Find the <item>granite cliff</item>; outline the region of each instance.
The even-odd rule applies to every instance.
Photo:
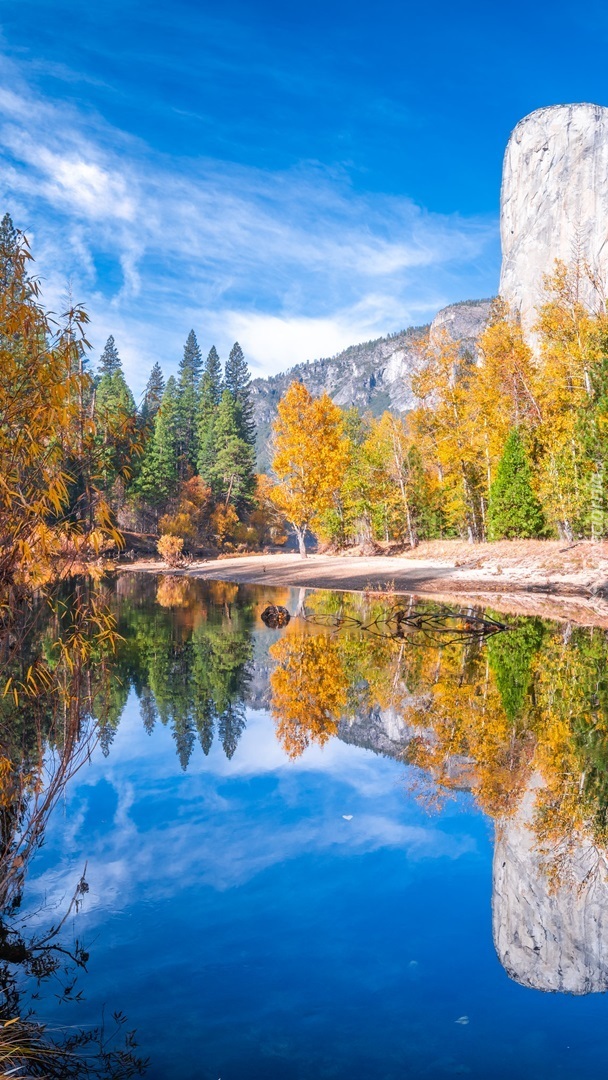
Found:
[[[525,331],[529,334],[535,320],[536,308],[543,300],[543,276],[553,271],[556,257],[568,265],[578,261],[581,267],[587,265],[596,285],[583,276],[581,280],[581,300],[593,310],[605,297],[608,280],[608,108],[590,104],[570,104],[538,109],[520,121],[511,134],[505,154],[501,195],[501,224],[502,266],[499,293],[520,314]]]
[[[283,373],[264,379],[256,379],[251,383],[258,436],[258,465],[266,469],[269,459],[267,444],[279,400],[293,380],[300,380],[315,395],[327,392],[335,403],[345,408],[353,406],[377,416],[387,409],[403,413],[414,405],[409,382],[415,358],[417,344],[430,329],[431,341],[443,332],[453,340],[460,340],[462,352],[474,356],[477,340],[487,321],[491,300],[473,300],[451,305],[439,312],[430,326],[414,327],[383,338],[351,346],[334,357],[315,360],[297,365]]]

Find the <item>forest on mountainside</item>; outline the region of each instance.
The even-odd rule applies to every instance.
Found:
[[[414,547],[420,540],[457,537],[473,542],[522,538],[602,539],[606,534],[606,464],[608,456],[608,316],[604,308],[591,313],[580,300],[582,268],[556,263],[554,273],[545,279],[545,301],[538,313],[535,348],[524,336],[519,320],[500,299],[493,303],[488,324],[478,342],[478,360],[465,356],[448,335],[420,342],[411,383],[416,405],[406,417],[386,412],[379,418],[339,408],[326,397],[314,399],[300,383],[292,383],[281,401],[274,430],[274,471],[280,488],[274,499],[301,538],[309,531],[336,548],[397,542]]]

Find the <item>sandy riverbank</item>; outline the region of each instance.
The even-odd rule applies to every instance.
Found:
[[[186,570],[172,571],[159,561],[144,560],[123,566],[123,570],[187,574],[198,578],[285,587],[291,586],[321,589],[382,591],[390,587],[397,593],[413,594],[445,601],[485,603],[500,611],[543,616],[590,625],[608,626],[608,564],[608,544],[586,542],[570,545],[550,541],[508,542],[471,546],[454,541],[421,545],[414,556],[338,556],[313,554],[303,561],[298,555],[276,554],[243,556],[192,563]]]

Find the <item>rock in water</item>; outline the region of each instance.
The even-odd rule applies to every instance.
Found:
[[[261,614],[261,618],[267,627],[274,629],[286,626],[290,620],[290,613],[286,608],[280,605],[268,605]]]
[[[501,219],[502,263],[500,293],[514,311],[520,312],[525,332],[529,335],[536,318],[536,309],[543,301],[543,275],[553,272],[556,257],[571,266],[576,261],[588,264],[600,287],[596,289],[589,281],[582,281],[580,299],[593,311],[606,294],[608,275],[608,109],[591,104],[571,104],[538,109],[520,121],[512,132],[505,154],[501,198]]]

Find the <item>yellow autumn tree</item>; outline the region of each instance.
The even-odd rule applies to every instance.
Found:
[[[271,467],[278,481],[271,497],[295,530],[301,556],[306,557],[305,539],[307,532],[319,524],[321,516],[333,506],[343,481],[348,462],[349,442],[345,432],[343,414],[325,393],[319,398],[314,398],[301,382],[292,382],[279,404],[273,434],[274,454]]]
[[[542,418],[537,434],[539,453],[539,488],[547,516],[562,537],[570,539],[579,534],[589,496],[590,474],[596,466],[583,444],[581,428],[586,426],[586,416],[593,402],[594,375],[605,356],[608,331],[608,318],[602,309],[591,313],[580,299],[581,274],[585,271],[576,265],[570,268],[558,261],[553,274],[545,278],[546,302],[540,309],[535,329],[539,340],[539,364],[538,397]]]
[[[495,476],[495,471],[510,432],[513,428],[529,430],[538,426],[542,419],[538,390],[538,368],[529,345],[525,342],[520,322],[513,318],[506,304],[498,299],[493,305],[489,323],[479,341],[480,362],[470,382],[471,410],[476,420],[476,439],[481,447],[485,470],[486,489],[488,493]]]
[[[432,499],[430,478],[425,471],[420,453],[407,428],[405,420],[386,411],[380,418],[371,421],[369,432],[360,449],[360,474],[367,479],[367,498],[369,502],[369,513],[373,520],[381,515],[385,539],[406,540],[412,548],[418,545],[425,518],[429,515]]]
[[[485,528],[484,516],[485,512],[484,486],[485,476],[483,450],[471,387],[477,375],[476,367],[460,355],[458,344],[444,335],[439,341],[420,346],[417,369],[411,379],[411,387],[419,403],[411,418],[412,431],[426,463],[436,468],[441,491],[444,514],[449,527],[473,540],[483,540]]]

